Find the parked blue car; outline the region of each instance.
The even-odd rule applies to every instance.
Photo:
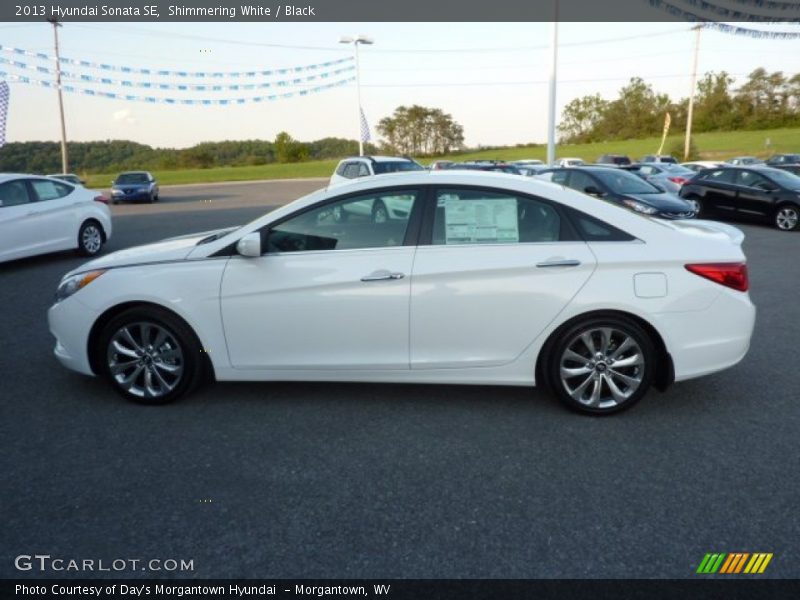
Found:
[[[154,177],[148,172],[141,171],[123,172],[112,182],[111,193],[112,202],[116,204],[122,201],[130,202],[139,201],[144,201],[150,203],[159,201],[159,189],[158,184]]]

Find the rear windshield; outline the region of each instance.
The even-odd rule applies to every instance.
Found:
[[[377,162],[373,163],[373,169],[375,174],[383,174],[396,172],[415,171],[424,170],[424,167],[413,161],[386,161],[384,162]]]
[[[135,184],[148,183],[149,179],[145,173],[124,173],[119,175],[116,181],[117,184]]]

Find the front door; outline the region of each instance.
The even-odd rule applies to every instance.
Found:
[[[418,189],[380,190],[348,197],[296,214],[262,231],[262,256],[258,258],[232,257],[225,269],[221,289],[222,314],[230,361],[236,369],[409,369],[409,300],[411,272],[416,240],[408,238],[412,212],[420,205]],[[392,210],[381,212],[381,218],[376,221],[376,207],[398,204],[408,207],[407,212]]]

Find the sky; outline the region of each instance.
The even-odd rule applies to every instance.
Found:
[[[62,57],[130,67],[193,71],[263,70],[324,62],[351,56],[353,47],[337,43],[341,35],[364,34],[374,38],[374,45],[361,47],[362,106],[375,138],[375,125],[401,105],[418,104],[442,109],[463,126],[468,147],[546,142],[551,23],[76,23],[67,23],[59,31]],[[177,106],[96,98],[64,93],[68,141],[127,139],[158,147],[186,147],[203,141],[272,139],[283,130],[302,142],[330,136],[356,138],[359,131],[355,86],[349,85],[306,96],[238,106]],[[639,76],[674,98],[688,97],[695,35],[689,23],[560,23],[559,30],[557,110],[576,97],[596,93],[611,99],[630,77]],[[800,40],[753,39],[705,29],[701,36],[698,72],[726,70],[741,81],[757,66],[791,75],[800,72]],[[56,90],[9,80],[11,91],[7,130],[7,141],[58,140],[60,135]],[[0,24],[0,45],[53,54],[53,28],[47,23]],[[179,97],[202,97],[202,92],[152,92]],[[228,91],[221,97],[252,96],[260,92]],[[184,83],[198,80],[161,77],[159,81]],[[84,85],[113,92],[118,86]],[[114,78],[142,79],[114,72]],[[50,65],[30,59],[22,59],[34,64]],[[33,78],[37,74],[16,70]]]

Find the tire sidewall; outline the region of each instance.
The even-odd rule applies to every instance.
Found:
[[[385,221],[381,222],[389,222],[389,213],[388,209],[385,204],[382,200],[378,200],[375,204],[372,211],[372,218],[373,222],[377,222],[377,214],[382,210],[385,215]]]
[[[550,357],[546,369],[546,383],[554,395],[564,404],[573,410],[581,413],[600,416],[613,414],[631,408],[646,394],[652,383],[655,374],[657,353],[653,342],[649,334],[633,320],[619,316],[597,316],[578,321],[560,330],[553,336],[555,340],[549,350]],[[561,357],[571,341],[582,331],[600,327],[610,327],[621,331],[634,338],[643,352],[645,363],[644,375],[638,389],[627,401],[610,408],[595,408],[586,406],[573,399],[564,388],[560,374]]]
[[[191,391],[199,383],[202,372],[201,346],[194,332],[179,318],[168,311],[155,307],[150,308],[138,307],[127,310],[112,318],[104,327],[99,337],[95,350],[100,371],[117,393],[127,400],[143,405],[161,405],[170,403]],[[108,346],[112,337],[120,328],[138,321],[148,321],[158,325],[169,331],[181,348],[184,361],[184,367],[182,379],[172,391],[158,398],[146,398],[131,394],[118,385],[110,372],[107,357]]]

